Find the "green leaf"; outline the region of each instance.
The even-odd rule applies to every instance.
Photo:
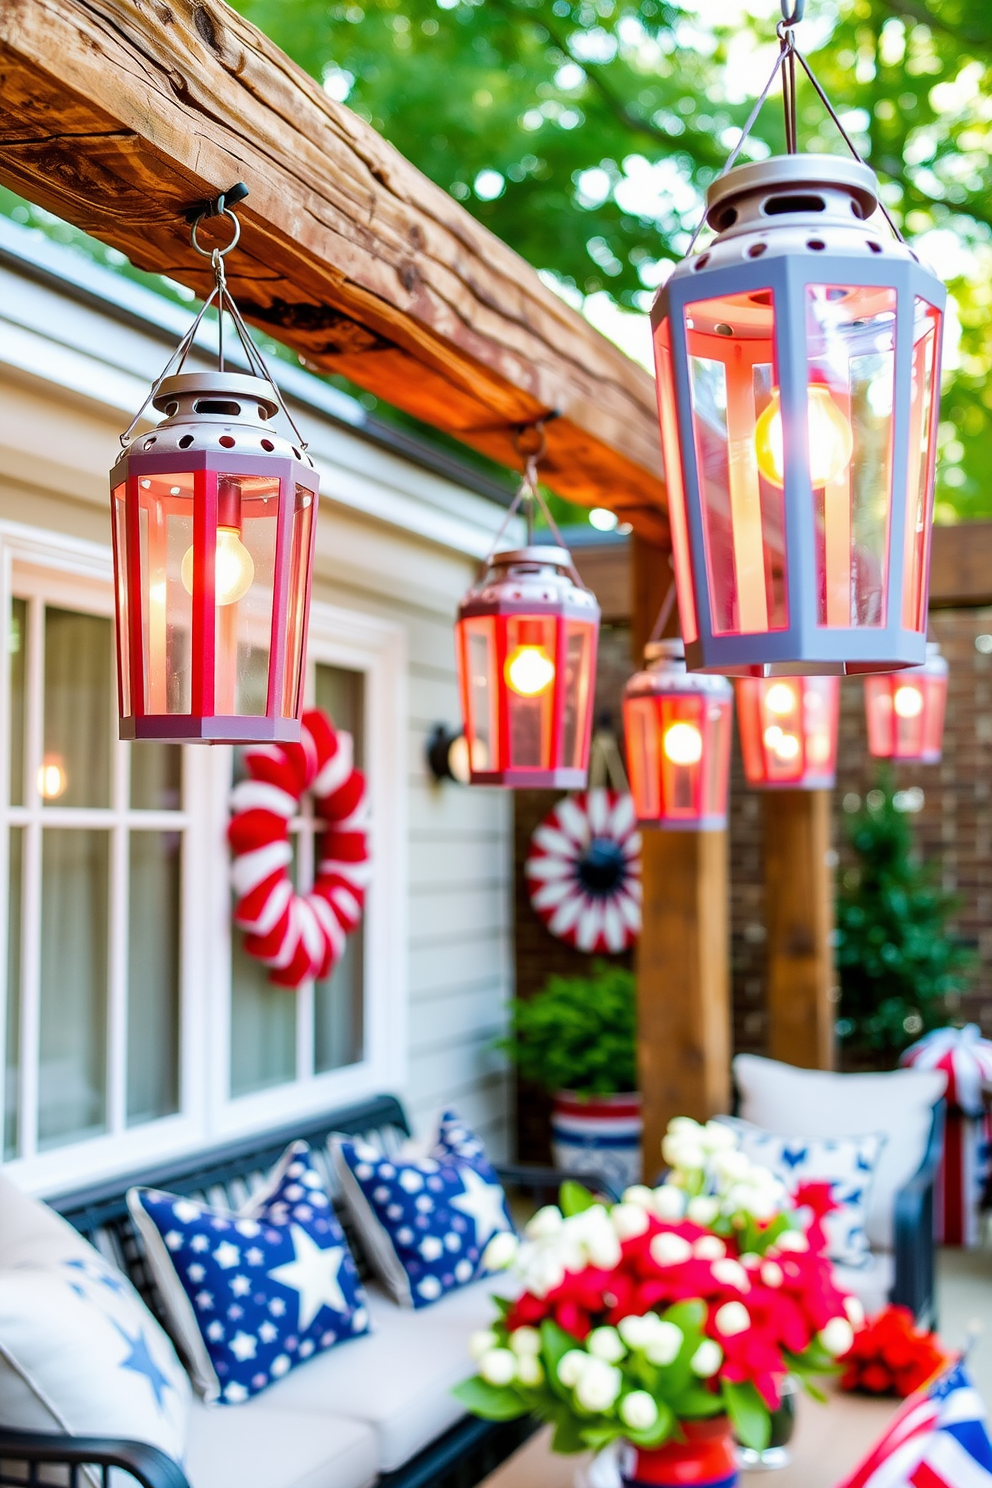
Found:
[[[553,1320],[545,1319],[541,1324],[541,1352],[548,1384],[552,1391],[564,1400],[571,1401],[571,1392],[559,1381],[557,1369],[562,1357],[570,1350],[581,1346],[578,1340],[557,1325]]]
[[[518,1393],[510,1386],[501,1387],[491,1385],[478,1375],[455,1387],[451,1393],[473,1414],[489,1420],[500,1421],[515,1419],[527,1413],[528,1408]]]
[[[598,1201],[588,1189],[574,1179],[567,1179],[562,1183],[559,1194],[559,1202],[562,1213],[568,1217],[584,1212],[595,1206]]]
[[[557,1454],[574,1454],[586,1450],[586,1444],[583,1438],[583,1430],[577,1419],[570,1414],[562,1413],[557,1419],[550,1449]]]
[[[657,1446],[669,1438],[675,1429],[677,1418],[671,1407],[663,1401],[656,1401],[659,1413],[656,1423],[649,1430],[638,1432],[628,1430],[624,1433],[635,1445],[647,1448]]]
[[[625,1429],[618,1422],[608,1425],[582,1428],[581,1433],[584,1444],[591,1450],[595,1452],[599,1451],[625,1433]]]
[[[722,1393],[736,1437],[742,1445],[760,1451],[769,1445],[771,1430],[770,1413],[753,1383],[733,1383],[723,1380]]]
[[[725,1408],[721,1395],[700,1385],[691,1385],[671,1403],[676,1416],[681,1419],[694,1419],[711,1417],[722,1413]]]

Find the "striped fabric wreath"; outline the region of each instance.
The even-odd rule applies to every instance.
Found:
[[[301,743],[250,746],[244,751],[247,775],[231,792],[232,817],[227,834],[233,851],[232,882],[237,901],[233,913],[234,923],[245,932],[245,951],[270,968],[270,981],[293,990],[307,980],[327,978],[342,957],[347,934],[358,927],[371,872],[365,779],[354,766],[352,736],[336,731],[328,715],[317,708],[303,714]],[[296,893],[289,872],[292,856],[289,827],[306,791],[312,795],[315,818],[324,826],[317,840],[315,880],[310,893]]]
[[[552,935],[586,953],[618,953],[632,946],[641,929],[641,845],[631,795],[601,786],[562,798],[536,829],[531,840],[531,852],[524,869],[533,908]]]

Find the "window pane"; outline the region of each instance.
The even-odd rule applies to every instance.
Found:
[[[39,775],[39,790],[44,800],[57,801],[60,806],[108,806],[110,799],[110,723],[113,706],[111,667],[113,640],[110,619],[47,608],[45,628],[44,758]]]
[[[179,810],[182,806],[182,748],[177,745],[142,742],[130,745],[130,786],[131,808],[141,810]]]
[[[10,736],[9,741],[10,771],[10,804],[23,805],[24,772],[25,668],[27,628],[27,603],[22,599],[12,600],[8,647],[10,674]]]
[[[336,728],[350,732],[354,742],[354,763],[361,769],[364,757],[364,673],[320,663],[315,666],[315,705],[329,714]]]
[[[363,1054],[364,925],[360,925],[356,932],[348,937],[343,957],[330,978],[315,984],[315,1070],[319,1073],[357,1062]]]
[[[127,1121],[130,1126],[171,1113],[178,1108],[179,965],[181,834],[173,833],[132,832],[130,841],[128,1012]]]
[[[49,829],[43,833],[42,872],[39,1103],[38,1135],[40,1148],[49,1148],[105,1130],[105,1082],[109,837],[104,831]],[[76,739],[83,732],[77,724]]]
[[[294,1080],[296,1072],[296,995],[293,991],[273,986],[268,980],[266,968],[244,952],[241,932],[235,929],[232,934],[231,1079],[231,1095],[237,1096]]]
[[[21,991],[20,976],[23,828],[13,827],[9,834],[9,865],[7,966],[5,1036],[5,1094],[3,1156],[5,1161],[16,1155],[18,1140],[17,1118],[19,1085],[19,1047],[20,1025],[19,1008]]]

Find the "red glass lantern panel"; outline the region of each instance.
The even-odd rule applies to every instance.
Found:
[[[645,651],[646,669],[630,678],[624,693],[623,716],[629,780],[637,817],[641,824],[671,830],[721,830],[726,824],[733,703],[731,685],[723,678],[686,673],[682,640],[649,644]]]
[[[923,667],[906,669],[898,673],[865,678],[865,700],[870,754],[878,758],[934,764],[941,760],[949,668],[936,643],[928,643],[927,660]]]
[[[592,593],[580,586],[568,553],[558,548],[536,546],[494,555],[480,583],[463,599],[456,628],[456,652],[472,784],[575,789],[585,783],[590,745],[599,608]]]
[[[738,719],[745,776],[750,785],[760,788],[820,789],[833,787],[836,769],[839,704],[839,679],[834,676],[740,679],[737,684]]]
[[[133,441],[112,475],[122,738],[243,742],[298,739],[318,485],[316,473],[268,423],[278,409],[270,384],[241,374],[184,374],[164,381],[154,403],[168,416],[152,433]]]

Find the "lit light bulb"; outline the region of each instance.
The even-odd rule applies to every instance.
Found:
[[[784,716],[793,711],[796,705],[796,698],[794,689],[785,682],[777,682],[769,688],[765,696],[765,705],[769,712],[778,716]]]
[[[896,689],[893,701],[894,710],[900,718],[908,719],[917,717],[923,710],[923,698],[921,690],[917,687],[912,685],[902,685]]]
[[[808,387],[808,439],[811,483],[814,489],[824,487],[841,475],[850,463],[854,451],[853,434],[849,421],[823,385],[813,384]],[[782,420],[779,391],[775,388],[767,405],[757,420],[754,436],[755,448],[759,470],[773,485],[784,486],[784,450]]]
[[[543,693],[551,684],[555,676],[555,664],[541,645],[518,645],[506,661],[505,674],[509,686],[520,695],[530,698]]]
[[[779,725],[774,724],[766,728],[763,735],[763,741],[765,745],[780,761],[787,762],[793,760],[798,756],[800,749],[800,742],[797,735],[783,731]]]
[[[685,722],[675,722],[664,732],[663,747],[666,756],[674,765],[687,766],[700,762],[703,750],[702,737],[699,729],[695,725]]]
[[[239,601],[246,594],[254,579],[254,565],[250,553],[241,541],[238,530],[231,527],[218,526],[217,531],[215,568],[215,600],[218,605],[225,606]],[[193,595],[193,573],[194,551],[192,545],[184,555],[181,567],[181,580],[188,594]]]
[[[38,769],[38,791],[43,800],[55,800],[65,793],[67,785],[67,778],[66,773],[58,757],[47,757]]]

